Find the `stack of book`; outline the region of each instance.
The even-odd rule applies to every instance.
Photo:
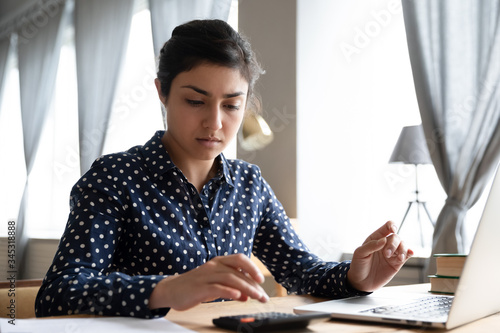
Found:
[[[436,262],[436,274],[429,276],[431,285],[431,289],[430,292],[444,294],[454,294],[458,285],[459,279],[467,256],[460,254],[435,254]]]

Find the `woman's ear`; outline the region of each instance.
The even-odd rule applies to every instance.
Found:
[[[159,79],[157,78],[155,78],[155,85],[157,90],[158,96],[163,105],[166,105],[166,101],[167,99],[163,94],[161,88],[161,83]]]

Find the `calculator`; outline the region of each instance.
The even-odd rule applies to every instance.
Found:
[[[330,318],[330,314],[325,313],[298,314],[277,312],[262,312],[260,313],[226,316],[213,319],[213,324],[219,327],[235,331],[248,333],[285,330],[305,329],[312,321],[317,321],[321,320],[325,321]]]

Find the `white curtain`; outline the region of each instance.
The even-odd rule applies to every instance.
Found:
[[[77,63],[79,129],[80,141],[80,160],[81,172],[85,173],[90,167],[93,161],[102,154],[103,147],[121,66],[128,40],[134,4],[134,0],[76,0],[75,7],[75,44]]]
[[[448,197],[436,222],[432,253],[459,253],[468,252],[463,241],[463,224],[466,213],[478,200],[498,164],[500,153],[500,4],[498,0],[403,0],[403,9],[410,57],[421,116],[432,159],[440,181]],[[435,273],[435,264],[432,260],[427,270],[431,274]]]
[[[34,163],[44,123],[50,107],[53,95],[62,41],[62,33],[66,24],[67,15],[65,2],[57,2],[51,8],[51,15],[47,15],[44,11],[33,16],[37,21],[37,30],[30,34],[29,38],[25,35],[18,39],[18,59],[21,108],[24,148],[27,176],[17,223],[16,238],[16,252],[18,267],[18,273],[22,277],[24,253],[27,240],[25,233],[25,214],[28,208],[29,179]],[[33,28],[21,26],[20,31]],[[34,25],[30,20],[26,20],[26,25]]]
[[[162,46],[171,36],[172,30],[178,25],[194,19],[220,19],[226,21],[228,17],[231,6],[231,0],[149,0],[149,4],[151,16],[153,40],[155,56],[158,56]]]
[[[5,80],[6,74],[6,67],[11,45],[10,40],[10,35],[6,36],[0,37],[0,105],[1,105],[3,93],[3,88]]]

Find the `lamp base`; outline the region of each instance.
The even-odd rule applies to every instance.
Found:
[[[429,221],[432,225],[434,228],[435,224],[431,216],[427,207],[426,202],[420,201],[417,198],[416,200],[410,201],[401,223],[398,229],[398,234],[399,234],[410,211],[413,206],[415,206],[417,210],[417,219],[419,226],[420,230],[420,234],[421,244],[423,248],[425,246],[424,235],[420,213],[421,209],[423,209]]]

